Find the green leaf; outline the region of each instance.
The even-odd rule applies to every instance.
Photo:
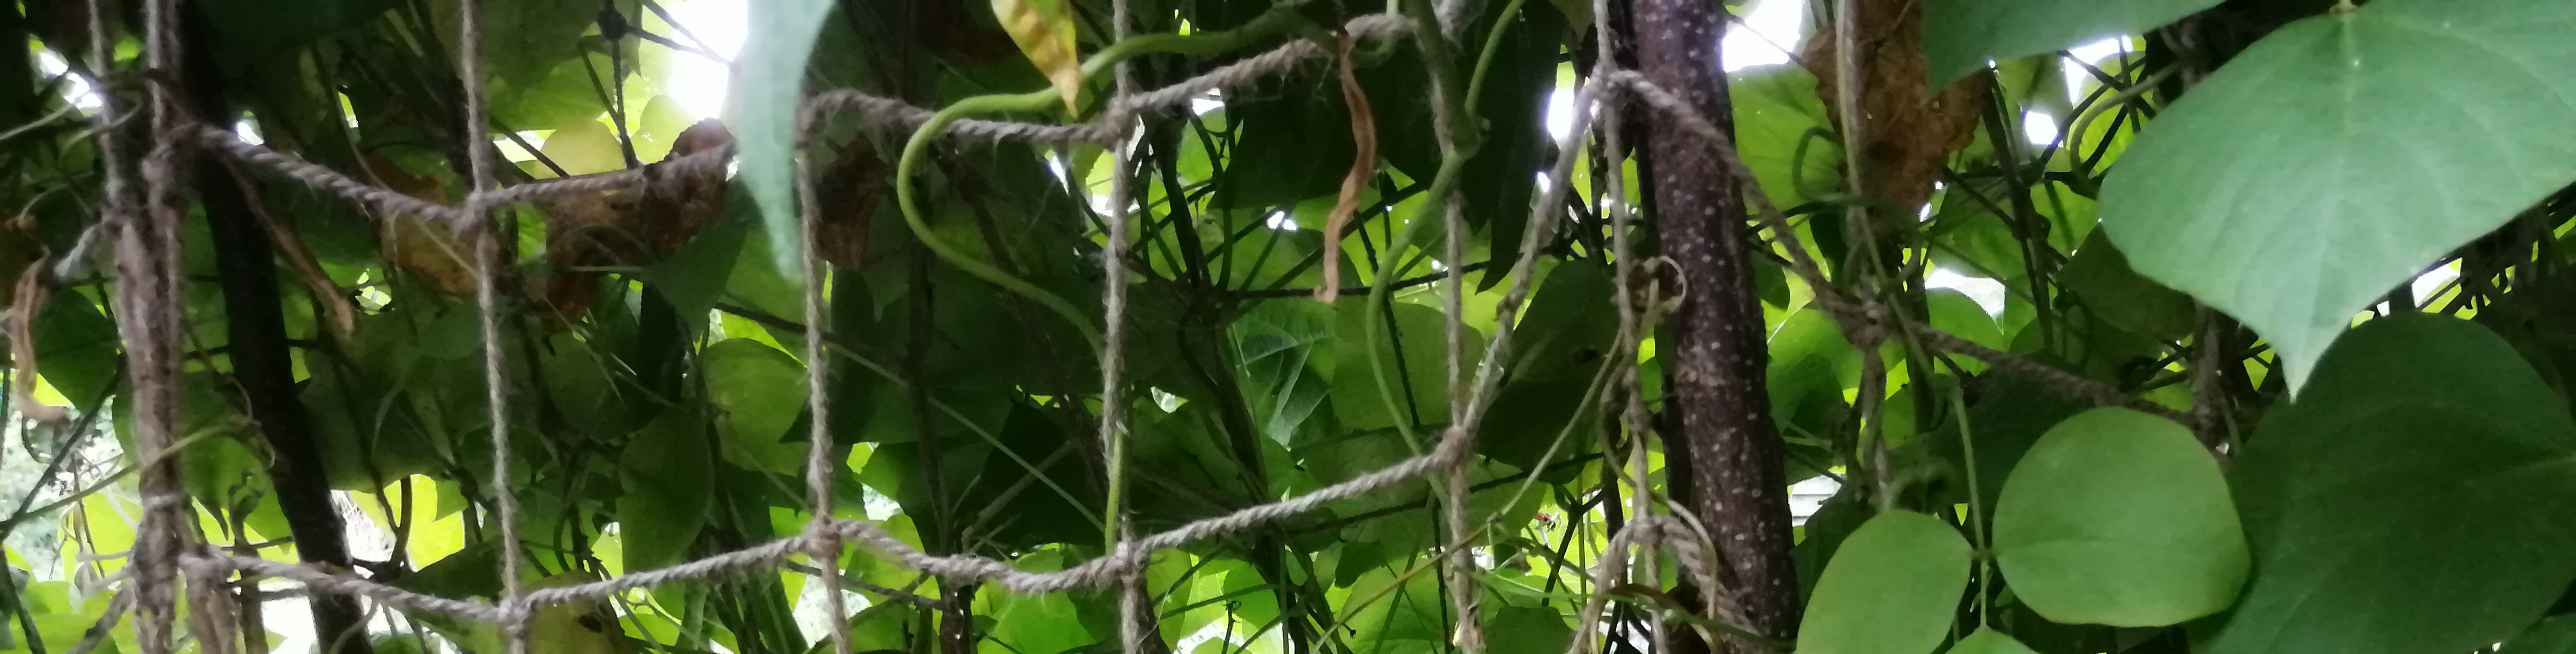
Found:
[[[1952,654],[2038,654],[2034,650],[2009,635],[1991,628],[1982,628],[1961,640],[1948,651]]]
[[[1811,598],[1816,584],[1827,564],[1851,534],[1873,517],[1872,509],[1857,497],[1858,486],[1846,485],[1824,501],[1798,530],[1799,538],[1792,551],[1798,567],[1801,599]]]
[[[1968,410],[1977,458],[1974,470],[1966,470],[1964,454],[1953,424],[1938,426],[1942,433],[1920,440],[1935,456],[1957,463],[1962,469],[1949,486],[1964,495],[1968,485],[1965,474],[1972,472],[1978,476],[1979,502],[1991,512],[2012,469],[2055,423],[2093,407],[2093,402],[2061,394],[2054,387],[2017,375],[1997,371],[1975,377],[1972,389],[1979,398]]]
[[[500,124],[531,129],[565,125],[577,120],[596,120],[606,112],[593,83],[592,71],[609,71],[613,63],[606,54],[594,52],[563,59],[543,75],[521,84],[496,79],[489,87],[491,114]]]
[[[1818,311],[1803,310],[1784,319],[1769,339],[1770,356],[1764,381],[1776,419],[1794,435],[1818,438],[1830,432],[1846,408],[1843,390],[1852,386],[1845,378],[1857,379],[1860,360],[1858,351],[1849,344],[1833,321]]]
[[[747,41],[733,68],[728,128],[736,139],[738,172],[756,203],[773,244],[773,261],[780,272],[795,277],[802,269],[802,234],[795,193],[797,123],[806,63],[826,16],[834,4],[831,0],[764,0],[750,4],[749,33],[761,36]]]
[[[742,265],[749,233],[758,221],[754,217],[759,208],[750,201],[747,192],[727,192],[727,207],[710,226],[670,256],[645,268],[642,276],[671,303],[675,314],[683,316],[705,316],[722,299],[736,271],[757,268],[760,262]]]
[[[2005,484],[1993,520],[1993,555],[2018,598],[2052,622],[2141,627],[2170,625],[2218,612],[2233,602],[2246,577],[2250,554],[2223,476],[2215,460],[2183,425],[2129,409],[2103,408],[2076,415],[2050,430],[2024,455]]]
[[[1020,594],[997,588],[976,594],[976,615],[992,617],[996,626],[988,632],[992,639],[1009,647],[1009,651],[1032,652],[1063,652],[1093,643],[1095,639],[1078,619],[1072,593]],[[1018,569],[1041,572],[1051,572],[1064,568],[1064,552],[1060,549],[1047,549],[1025,555],[1013,562]]]
[[[1831,131],[1831,123],[1816,92],[1817,79],[1811,72],[1795,64],[1751,66],[1728,75],[1739,153],[1763,190],[1780,209],[1786,210],[1839,190],[1843,157]]]
[[[616,135],[609,125],[593,118],[584,118],[556,127],[539,149],[543,154],[571,175],[582,175],[617,170],[625,167],[623,152]]]
[[[1336,327],[1335,307],[1314,302],[1283,300],[1260,303],[1229,325],[1227,333],[1234,347],[1239,371],[1251,394],[1246,400],[1257,429],[1274,442],[1286,446],[1330,396],[1332,384],[1322,371],[1337,361],[1331,349]]]
[[[1548,98],[1556,84],[1556,62],[1567,32],[1565,20],[1553,4],[1527,3],[1487,63],[1489,72],[1471,116],[1486,125],[1479,143],[1460,171],[1462,180],[1529,180],[1543,170],[1554,147],[1544,127]],[[1521,183],[1467,183],[1459,186],[1458,197],[1469,229],[1486,231],[1488,256],[1499,265],[1489,266],[1475,286],[1479,290],[1491,289],[1508,276],[1511,266],[1499,263],[1517,259],[1530,215],[1534,185]],[[1490,33],[1489,25],[1478,25],[1468,33],[1480,35]],[[1430,94],[1409,90],[1427,99]]]
[[[38,317],[35,337],[38,370],[41,377],[77,406],[95,406],[111,388],[120,371],[117,330],[88,298],[79,293],[61,291],[49,299]]]
[[[297,47],[374,20],[394,4],[389,0],[207,0],[201,11],[227,51],[244,54],[264,54]]]
[[[1339,303],[1337,362],[1331,399],[1336,414],[1350,430],[1380,429],[1403,424],[1446,424],[1448,417],[1444,329],[1447,320],[1438,309],[1400,301],[1387,307],[1373,347],[1369,347],[1366,302]],[[1467,356],[1473,356],[1483,348],[1481,335],[1470,329],[1463,334]],[[1383,387],[1371,357],[1376,356],[1383,369]]]
[[[412,421],[402,418],[395,408],[403,389],[389,389],[334,365],[313,366],[297,395],[309,410],[311,430],[331,487],[344,490],[375,490],[403,477],[438,469],[440,460],[429,436],[416,429]]]
[[[1986,312],[1983,306],[1960,291],[1945,288],[1929,290],[1926,294],[1926,302],[1932,326],[1984,346],[2000,350],[2009,350],[2009,344],[1995,318]],[[1970,366],[1970,372],[1982,370],[1982,366]],[[1977,362],[1962,361],[1963,365]]]
[[[1301,200],[1333,193],[1349,169],[1355,150],[1347,106],[1338,91],[1326,92],[1334,82],[1320,75],[1301,74],[1255,80],[1240,94],[1226,94],[1226,119],[1238,135],[1231,151],[1265,153],[1261,156],[1228,158],[1227,164],[1216,176],[1211,203],[1214,207],[1251,210],[1296,203]],[[1321,221],[1309,221],[1304,226],[1320,229]],[[1383,134],[1391,126],[1379,125]]]
[[[1491,610],[1484,623],[1490,646],[1489,654],[1558,654],[1567,650],[1573,635],[1572,630],[1556,608],[1545,606],[1502,606]]]
[[[1513,378],[1572,377],[1587,381],[1609,350],[1617,332],[1617,313],[1602,310],[1606,299],[1616,296],[1616,288],[1604,266],[1593,262],[1577,260],[1560,263],[1548,271],[1518,321],[1512,356]]]
[[[389,585],[405,590],[454,599],[494,595],[500,590],[499,559],[495,540],[482,540],[468,545],[464,548],[412,573],[390,581]]]
[[[1904,511],[1889,511],[1872,518],[1843,542],[1819,580],[1800,625],[1796,651],[1802,654],[1928,654],[1943,643],[1968,580],[1971,547],[1952,526],[1932,516]]]
[[[624,561],[629,571],[657,569],[684,561],[708,518],[712,494],[713,457],[702,415],[691,407],[668,409],[629,438],[617,464],[625,493],[617,498],[616,511]]]
[[[2506,642],[2497,650],[2497,654],[2564,654],[2576,651],[2576,616],[2556,616],[2540,622],[2521,634]]]
[[[1068,0],[991,0],[991,7],[1000,24],[1031,63],[1044,75],[1063,100],[1068,113],[1076,112],[1083,79],[1076,49],[1078,34]]]
[[[806,398],[805,366],[784,352],[751,339],[726,339],[705,347],[700,354],[711,404],[724,413],[719,422],[727,443],[720,453],[725,459],[746,468],[790,475],[803,469],[806,446],[802,441],[784,441],[788,428],[797,422]]]
[[[1992,62],[2063,49],[2104,38],[2144,32],[2218,4],[2220,0],[2099,0],[2091,2],[2067,2],[2060,0],[1929,0],[1923,15],[1923,40],[1931,87],[1938,88]]]
[[[2576,546],[2576,508],[2556,499],[2576,495],[2576,427],[2560,400],[2500,337],[2472,323],[2427,313],[2368,321],[2326,354],[2309,389],[2293,403],[2273,408],[2242,450],[2233,481],[2259,571],[2228,622],[2206,650],[2212,654],[2366,652],[2429,654],[2469,651],[2506,640],[2538,618],[2576,577],[2576,559],[2564,555]]]
[[[2576,177],[2576,131],[2523,129],[2527,126],[2576,123],[2576,78],[2549,73],[2576,59],[2576,4],[2549,0],[2380,0],[2355,11],[2310,18],[2287,26],[2249,48],[2164,111],[2129,150],[2102,190],[2104,225],[2139,272],[2241,319],[2281,352],[2294,393],[2355,314],[2459,245],[2491,230]]]
[[[2190,333],[2196,321],[2196,308],[2190,297],[2140,276],[2132,270],[2125,256],[2106,238],[2103,230],[2094,230],[2059,275],[2060,282],[2083,303],[2084,307],[2104,322],[2137,335],[2162,340],[2176,340]]]
[[[543,78],[560,63],[579,54],[578,39],[594,23],[600,4],[586,0],[515,0],[507,2],[480,2],[482,35],[481,43],[487,74],[500,84],[522,88]],[[439,31],[435,37],[452,45],[458,35],[456,0],[441,0],[428,9]],[[257,12],[265,16],[269,10]]]

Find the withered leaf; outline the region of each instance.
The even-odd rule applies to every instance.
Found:
[[[547,220],[547,259],[553,270],[544,280],[541,300],[556,320],[570,320],[587,310],[601,272],[586,269],[607,266],[644,266],[660,260],[691,241],[724,206],[726,184],[721,169],[678,170],[672,161],[698,153],[729,148],[734,140],[719,120],[705,119],[676,137],[673,148],[663,161],[645,166],[641,193],[619,190],[557,196],[538,203]]]
[[[1967,145],[1988,97],[1988,87],[1979,75],[1955,82],[1935,93],[1926,88],[1927,74],[1922,42],[1922,9],[1920,0],[1858,0],[1858,58],[1864,70],[1864,96],[1859,103],[1865,120],[1860,151],[1865,164],[1861,189],[1904,211],[1902,219],[1912,220],[1912,208],[1924,205],[1950,153]],[[1836,40],[1829,27],[1807,42],[1801,61],[1819,79],[1818,93],[1839,125]]]
[[[876,210],[888,188],[888,171],[871,141],[863,136],[854,138],[841,149],[839,157],[820,179],[820,220],[816,227],[815,244],[819,256],[832,265],[845,270],[864,270],[867,266],[868,235]]]

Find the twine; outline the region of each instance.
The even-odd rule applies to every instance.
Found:
[[[193,592],[217,590],[227,575],[291,580],[314,592],[362,597],[388,606],[500,624],[514,654],[528,652],[527,621],[538,607],[610,597],[627,591],[778,566],[799,553],[813,557],[827,590],[835,652],[851,651],[837,568],[844,544],[858,544],[900,565],[950,579],[991,583],[1013,592],[1034,594],[1120,585],[1121,651],[1137,654],[1154,634],[1141,579],[1151,553],[1246,531],[1441,472],[1445,478],[1458,644],[1482,651],[1465,479],[1475,435],[1508,363],[1518,307],[1526,301],[1539,248],[1525,246],[1512,265],[1495,333],[1471,367],[1463,347],[1463,279],[1450,275],[1446,337],[1451,422],[1430,451],[1336,485],[1138,537],[1123,523],[1111,532],[1110,554],[1057,572],[1026,572],[991,557],[922,553],[871,522],[834,517],[825,316],[821,295],[827,270],[816,249],[820,207],[809,160],[797,173],[803,230],[809,435],[805,473],[815,518],[795,537],[601,581],[534,590],[523,589],[513,478],[500,286],[504,274],[494,209],[564,195],[639,189],[664,175],[720,175],[734,155],[727,147],[635,169],[500,186],[488,136],[477,1],[461,0],[459,33],[473,190],[459,207],[416,198],[260,145],[187,117],[163,88],[153,88],[154,149],[142,165],[148,211],[137,213],[126,171],[137,166],[118,145],[123,110],[111,96],[96,118],[104,168],[103,216],[55,270],[67,278],[97,239],[115,243],[120,319],[135,380],[137,447],[145,459],[146,516],[136,548],[134,585],[139,641],[145,654],[169,653],[177,601],[171,571],[184,565]],[[164,456],[174,423],[181,313],[174,302],[179,267],[177,185],[183,147],[194,147],[285,176],[383,213],[411,215],[464,227],[476,241],[477,308],[483,333],[503,590],[493,603],[406,591],[350,573],[238,556],[181,541],[186,501]],[[1300,39],[1157,89],[1139,89],[1126,65],[1117,66],[1118,89],[1094,122],[1063,124],[961,119],[946,128],[949,138],[1108,145],[1114,168],[1104,261],[1101,437],[1114,471],[1125,430],[1123,389],[1132,143],[1141,116],[1294,69],[1331,53],[1310,39]],[[1709,143],[1739,180],[1753,179],[1724,132],[1677,97],[1616,65],[1606,3],[1595,1],[1601,49],[1589,82],[1577,94],[1576,126],[1562,140],[1522,242],[1540,243],[1564,212],[1574,158],[1598,111],[1602,147],[1617,161],[1620,93],[1631,93]],[[1816,289],[1816,305],[1854,336],[1883,338],[1890,328],[2109,404],[2179,415],[2100,384],[1900,319],[1831,285],[1772,201],[1749,182],[1745,191],[1765,226],[1787,250],[1792,269]],[[1622,421],[1637,449],[1649,430],[1634,355],[1649,319],[1632,287],[1639,272],[1618,165],[1603,170],[1617,268]],[[1596,591],[1626,572],[1629,547],[1673,547],[1681,572],[1698,584],[1711,611],[1725,618],[1707,537],[1683,516],[1654,515],[1642,494],[1636,516],[1592,570]],[[825,113],[848,113],[874,125],[910,131],[930,119],[933,111],[850,89],[811,95],[799,114],[800,153]],[[171,0],[145,2],[149,64],[167,71],[177,55]],[[1391,13],[1362,16],[1341,26],[1353,39],[1446,38],[1417,32],[1411,19]],[[90,0],[94,54],[102,72],[112,69],[105,0]],[[1444,197],[1445,255],[1455,267],[1464,254],[1461,207]],[[1573,654],[1587,654],[1607,597],[1597,592],[1582,613]],[[229,643],[228,626],[201,626],[196,638],[214,653]],[[1441,31],[1455,30],[1462,0],[1442,0],[1434,18]],[[1113,1],[1113,24],[1121,39],[1131,30],[1126,1]],[[1451,140],[1448,101],[1434,101],[1440,139]]]
[[[494,493],[500,543],[501,611],[495,616],[510,654],[527,654],[530,650],[529,609],[522,597],[520,538],[518,532],[519,508],[513,483],[508,382],[499,295],[505,263],[500,251],[494,206],[485,196],[495,188],[493,145],[490,141],[480,45],[482,41],[479,0],[459,0],[459,51],[467,127],[467,146],[474,195],[467,200],[462,222],[471,234],[476,257],[476,308],[483,337],[482,348],[493,462],[489,484]]]
[[[1121,560],[1134,561],[1119,576],[1119,650],[1125,654],[1143,654],[1149,619],[1144,600],[1143,555],[1132,548],[1132,524],[1125,518],[1125,468],[1127,455],[1126,410],[1123,383],[1127,304],[1125,261],[1135,175],[1130,163],[1134,155],[1137,112],[1113,111],[1103,119],[1109,122],[1112,164],[1104,251],[1102,255],[1104,324],[1101,353],[1102,409],[1098,427],[1104,452],[1110,502],[1105,506],[1110,551]],[[1133,65],[1123,60],[1114,65],[1115,93],[1111,107],[1120,107],[1139,87]],[[1113,39],[1123,42],[1132,36],[1133,18],[1129,0],[1112,0]]]

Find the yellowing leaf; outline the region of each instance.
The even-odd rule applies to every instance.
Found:
[[[598,600],[581,600],[538,608],[529,622],[530,636],[534,651],[564,654],[631,654],[636,649],[622,634],[615,615],[610,613],[606,604]],[[599,580],[587,572],[567,572],[543,579],[531,585],[532,589],[575,585]]]
[[[543,154],[570,175],[581,175],[624,169],[623,155],[615,134],[608,125],[594,119],[583,119],[558,128],[548,137],[540,149]]]
[[[993,0],[992,5],[998,20],[1024,54],[1050,81],[1062,98],[1069,113],[1074,111],[1082,80],[1081,68],[1076,51],[1077,32],[1065,0]]]

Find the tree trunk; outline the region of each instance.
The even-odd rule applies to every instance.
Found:
[[[350,565],[341,517],[334,506],[306,409],[298,399],[284,324],[273,247],[266,229],[222,160],[202,153],[194,163],[194,184],[208,219],[222,284],[232,376],[244,392],[248,412],[276,456],[268,470],[302,561],[345,571]],[[201,118],[220,124],[229,117],[223,86],[201,5],[190,2],[183,13],[188,69],[185,73],[190,106]],[[310,597],[316,635],[330,654],[364,654],[370,650],[361,609],[354,597],[318,592]]]
[[[1691,463],[1692,509],[1710,531],[1722,562],[1723,616],[1767,637],[1789,637],[1797,620],[1797,587],[1780,442],[1771,421],[1763,376],[1767,358],[1738,181],[1720,164],[1709,144],[1693,138],[1648,138],[1644,154],[1653,160],[1652,202],[1665,252],[1686,282],[1687,295],[1672,322],[1673,410],[1678,412],[1680,433],[1668,435]],[[1633,19],[1642,74],[1681,97],[1724,129],[1731,131],[1730,103],[1717,47],[1728,18],[1716,3],[1682,0],[1636,0]],[[1648,114],[1655,133],[1685,133],[1667,117]],[[1737,641],[1729,649],[1757,652],[1761,647]]]

